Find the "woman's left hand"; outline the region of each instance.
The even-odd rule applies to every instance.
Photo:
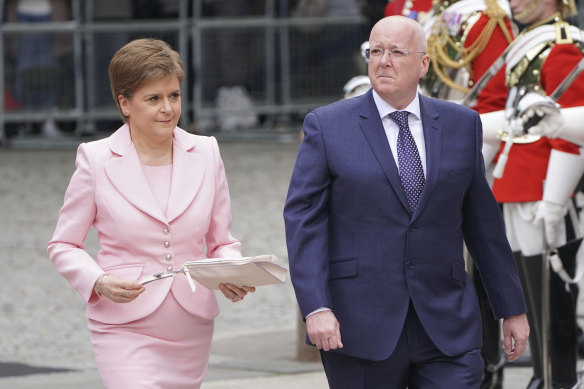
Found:
[[[241,288],[229,283],[224,284],[220,284],[219,287],[220,291],[223,293],[225,297],[229,299],[233,302],[238,302],[242,300],[248,294],[246,293],[251,293],[255,292],[255,287],[243,286]]]

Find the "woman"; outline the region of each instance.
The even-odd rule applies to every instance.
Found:
[[[87,315],[99,371],[106,388],[199,388],[207,369],[214,320],[219,311],[214,292],[200,285],[192,292],[186,279],[180,276],[164,279],[142,286],[137,280],[155,273],[180,269],[185,261],[211,257],[240,257],[240,242],[230,235],[231,217],[229,193],[223,165],[215,138],[191,135],[177,127],[181,111],[180,83],[184,76],[184,68],[178,54],[161,40],[139,39],[127,44],[116,53],[110,62],[109,73],[112,92],[125,124],[108,138],[79,145],[75,170],[67,190],[54,235],[48,246],[48,253],[56,268],[88,302]],[[95,261],[84,249],[84,241],[91,225],[97,229],[100,248]],[[255,288],[221,284],[221,292],[232,301],[238,301]]]

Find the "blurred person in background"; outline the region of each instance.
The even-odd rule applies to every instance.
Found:
[[[214,102],[217,112],[215,123],[199,123],[203,130],[216,126],[219,130],[228,132],[257,127],[259,123],[259,117],[254,105],[250,92],[254,84],[253,73],[255,56],[253,54],[254,44],[259,37],[255,35],[253,30],[234,28],[226,30],[213,30],[212,34],[206,35],[208,44],[204,49],[208,63],[206,70],[211,77],[205,76],[205,84],[213,88]],[[203,0],[203,16],[215,18],[236,18],[250,15],[254,8],[251,0]]]
[[[329,24],[317,22],[313,24],[300,24],[291,29],[291,42],[292,97],[302,100],[308,97],[333,98],[338,95],[338,89],[352,77],[363,72],[362,59],[356,49],[363,41],[366,34],[360,21],[362,11],[357,0],[299,0],[289,3],[290,8],[289,13],[290,17],[298,19],[318,19],[349,18],[356,21],[349,23],[340,22]]]
[[[370,31],[377,21],[383,18],[388,2],[387,0],[368,0],[364,1],[359,1],[359,5],[361,9],[361,14],[365,17],[366,21],[366,25],[364,26],[364,30],[366,33]]]
[[[581,276],[582,266],[576,266],[577,259],[582,257],[582,232],[572,198],[584,171],[584,160],[581,149],[584,130],[584,73],[575,78],[567,77],[584,56],[584,32],[566,22],[564,18],[576,12],[573,2],[558,0],[510,0],[510,6],[515,20],[524,27],[504,57],[506,82],[509,89],[505,109],[482,114],[485,145],[497,149],[493,192],[503,208],[508,237],[514,251],[528,303],[528,318],[531,326],[530,347],[533,366],[533,377],[528,385],[528,389],[578,387],[580,382],[577,373],[577,348],[578,330],[576,313],[578,290],[577,285]],[[549,270],[549,281],[545,285],[542,271],[542,261]],[[543,300],[542,292],[547,289],[549,293],[548,301]],[[546,359],[543,351],[549,346]],[[549,312],[543,309],[548,302]],[[555,93],[561,84],[561,93]],[[546,322],[550,328],[546,331]]]
[[[432,9],[434,2],[433,0],[390,0],[387,4],[384,10],[384,16],[398,15],[402,15],[422,23],[427,13]]]
[[[56,65],[53,50],[53,34],[45,32],[32,33],[27,31],[20,34],[17,62],[18,82],[16,90],[17,99],[28,109],[51,108],[56,104],[56,86],[49,85],[55,79]],[[17,11],[17,22],[24,23],[35,23],[50,22],[52,18],[52,6],[50,0],[18,0]]]
[[[199,389],[207,369],[214,324],[219,308],[214,292],[197,283],[194,294],[184,276],[165,278],[144,286],[138,280],[156,273],[180,270],[185,261],[213,257],[240,257],[240,242],[232,237],[230,201],[224,168],[215,138],[192,135],[177,127],[181,111],[180,83],[185,75],[180,56],[163,41],[152,39],[140,39],[129,42],[114,54],[109,67],[111,90],[124,124],[108,138],[79,145],[76,168],[66,192],[53,237],[48,244],[49,257],[58,271],[77,291],[87,303],[88,324],[100,375],[106,389],[148,388]],[[230,301],[237,302],[256,289],[222,284],[221,291]],[[91,226],[97,230],[100,249],[94,260],[84,248],[84,241]]]

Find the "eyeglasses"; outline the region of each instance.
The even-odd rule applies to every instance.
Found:
[[[426,52],[422,51],[407,51],[395,48],[387,50],[381,49],[365,49],[364,51],[366,60],[368,60],[372,58],[377,59],[382,59],[386,52],[389,54],[389,58],[398,60],[406,58],[408,55],[413,53],[426,54]]]

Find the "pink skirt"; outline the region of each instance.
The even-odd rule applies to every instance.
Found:
[[[170,292],[159,308],[149,316],[136,321],[120,325],[111,325],[89,320],[89,328],[96,357],[99,372],[106,389],[125,389],[129,388],[144,389],[170,388],[177,389],[185,388],[192,389],[199,388],[207,371],[214,325],[214,321],[194,316],[185,311]]]

